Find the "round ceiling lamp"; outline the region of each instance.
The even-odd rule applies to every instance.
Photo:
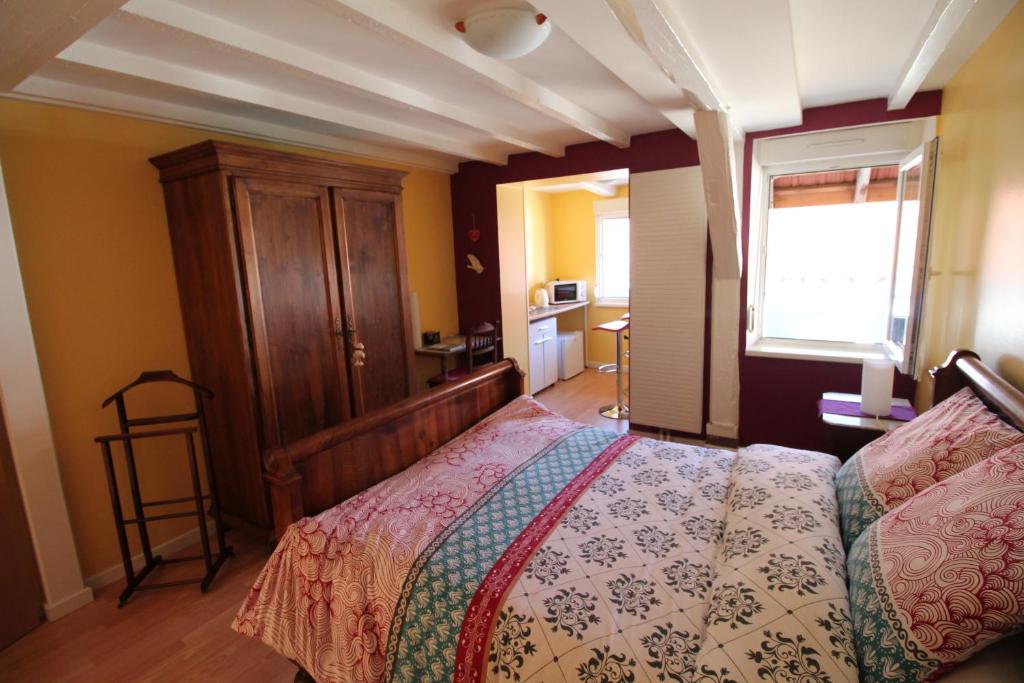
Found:
[[[462,36],[466,43],[479,52],[488,56],[500,59],[512,59],[521,57],[535,50],[547,39],[551,32],[551,23],[544,14],[538,13],[531,7],[527,5],[514,7],[505,6],[482,9],[455,24],[455,28]]]

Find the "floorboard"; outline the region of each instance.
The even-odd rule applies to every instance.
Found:
[[[598,411],[600,407],[614,403],[615,399],[616,382],[614,373],[600,373],[595,369],[587,368],[580,374],[568,380],[560,381],[548,388],[536,393],[535,398],[550,409],[574,420],[620,433],[626,433],[629,428],[629,420],[614,420],[601,416]]]
[[[0,681],[95,682],[143,681],[148,682],[216,681],[235,682],[290,682],[296,667],[263,644],[235,633],[228,626],[268,555],[270,549],[234,532],[228,540],[235,546],[236,556],[225,563],[207,595],[201,594],[197,585],[138,592],[123,609],[116,608],[122,581],[98,590],[95,601],[58,621],[40,626],[0,653]],[[181,578],[198,570],[194,562],[161,569],[160,579]],[[181,555],[196,554],[197,548],[182,551]]]

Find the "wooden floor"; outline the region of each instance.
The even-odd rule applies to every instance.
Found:
[[[95,601],[55,623],[45,623],[0,653],[0,681],[120,683],[140,681],[181,682],[188,681],[291,682],[296,669],[292,664],[262,644],[231,631],[229,625],[270,551],[237,533],[228,536],[237,556],[226,561],[208,594],[200,594],[197,585],[139,592],[121,610],[116,607],[121,582],[99,590]],[[197,571],[196,564],[167,566],[166,578]],[[182,555],[195,554],[198,549],[188,549]]]
[[[537,394],[535,398],[552,410],[577,421],[619,433],[631,433],[641,436],[680,443],[706,445],[705,440],[678,435],[645,431],[633,431],[629,420],[614,420],[600,416],[598,408],[614,403],[616,388],[615,375],[611,373],[599,373],[594,369],[587,368],[583,373],[565,381],[561,381]],[[624,382],[625,402],[629,403],[628,372]]]
[[[535,395],[537,400],[555,412],[578,421],[620,433],[627,433],[629,426],[629,420],[614,420],[601,416],[598,411],[600,407],[615,403],[616,382],[614,373],[599,373],[594,369],[586,368],[584,372],[566,381],[560,381]],[[628,389],[628,376],[624,383]]]
[[[237,554],[224,565],[209,594],[203,595],[193,586],[140,592],[121,610],[115,605],[122,586],[119,582],[98,591],[95,602],[54,623],[46,623],[0,653],[0,681],[81,681],[109,683],[135,681],[205,681],[286,682],[292,680],[296,667],[264,645],[229,630],[229,624],[268,555],[270,550],[236,533],[228,536]],[[615,376],[590,370],[539,393],[537,399],[555,411],[582,422],[623,433],[628,429],[628,422],[601,418],[596,409],[615,400]],[[198,568],[194,565],[170,565],[161,578],[173,579]],[[195,548],[181,554],[196,554]]]

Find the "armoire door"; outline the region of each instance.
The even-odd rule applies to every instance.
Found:
[[[347,370],[345,366],[334,235],[327,190],[321,186],[235,177],[233,181],[237,223],[245,270],[246,290],[266,446],[284,445],[351,417]]]
[[[0,540],[6,556],[3,566],[3,578],[0,582],[0,600],[4,613],[0,621],[0,649],[4,648],[37,626],[43,619],[43,596],[31,538],[24,510],[20,489],[14,468],[13,457],[3,414],[0,410]]]
[[[408,291],[400,199],[398,195],[388,193],[334,188],[333,193],[346,328],[350,374],[352,381],[354,412],[360,414],[395,403],[408,396],[413,388],[411,329],[406,292]],[[365,353],[361,366],[352,355],[358,350]]]

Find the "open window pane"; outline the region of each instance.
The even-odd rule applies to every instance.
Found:
[[[938,139],[933,139],[909,155],[900,166],[898,194],[898,221],[890,311],[887,323],[886,345],[890,355],[903,373],[914,374],[916,361],[916,339],[925,284],[925,275],[931,219],[931,204],[934,184]]]
[[[896,232],[896,165],[776,176],[772,178],[765,258],[762,335],[771,338],[860,343],[881,343],[886,337]]]

